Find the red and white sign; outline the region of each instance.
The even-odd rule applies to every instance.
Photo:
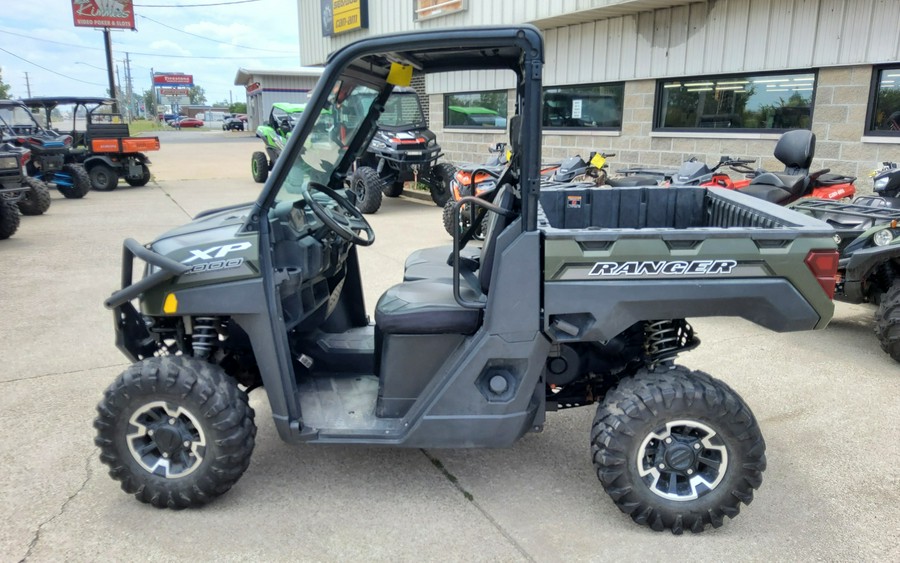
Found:
[[[261,88],[261,84],[259,82],[255,82],[246,86],[246,93],[249,94],[258,90]]]
[[[154,74],[153,81],[154,86],[172,86],[193,87],[193,76],[186,74]]]
[[[189,96],[191,91],[187,88],[159,88],[159,94],[163,96]]]
[[[72,0],[72,8],[74,24],[77,27],[135,29],[135,23],[133,5],[133,0]]]

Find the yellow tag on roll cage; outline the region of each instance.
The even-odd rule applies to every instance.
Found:
[[[413,69],[412,65],[406,65],[394,62],[392,62],[386,82],[395,86],[407,87],[410,85],[412,76]]]

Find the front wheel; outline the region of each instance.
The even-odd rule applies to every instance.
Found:
[[[456,166],[448,163],[442,163],[435,166],[431,169],[431,175],[429,184],[431,196],[434,203],[439,207],[444,207],[451,197],[451,183],[457,171]]]
[[[48,210],[52,202],[49,187],[46,183],[34,177],[25,177],[22,184],[29,188],[23,198],[17,204],[20,211],[23,215],[30,216],[41,215]]]
[[[699,534],[709,525],[721,527],[725,516],[732,518],[738,515],[741,503],[748,504],[753,500],[753,491],[759,488],[766,465],[765,444],[754,416],[738,394],[725,384],[704,373],[676,366],[671,368],[643,369],[611,390],[598,408],[591,432],[591,444],[593,463],[599,479],[618,507],[637,523],[659,531],[667,529],[678,535],[686,529]]]
[[[102,163],[97,163],[90,169],[89,174],[92,188],[98,191],[112,191],[117,187],[118,181],[118,173],[111,167]]]
[[[78,199],[82,198],[91,190],[92,184],[90,176],[83,166],[79,164],[65,164],[60,171],[54,175],[54,181],[60,193],[67,199]]]
[[[254,411],[248,404],[247,394],[218,366],[186,356],[149,358],[136,363],[125,370],[103,394],[94,423],[97,434],[94,442],[101,449],[100,460],[109,467],[110,477],[121,482],[122,489],[142,502],[161,508],[179,509],[201,505],[226,492],[237,482],[248,466],[255,441]]]
[[[20,224],[19,208],[16,205],[0,198],[0,240],[6,239],[12,236],[17,230]]]
[[[251,161],[251,170],[254,181],[258,183],[264,183],[267,179],[269,170],[267,157],[265,153],[256,151],[252,154]]]
[[[876,323],[875,332],[882,349],[892,357],[895,361],[900,362],[900,282],[895,282],[891,288],[881,297],[878,309],[875,316]]]
[[[384,183],[374,168],[364,166],[360,166],[351,178],[351,187],[356,196],[356,206],[362,213],[369,214],[377,212],[382,202],[382,196],[384,187]]]
[[[394,182],[389,184],[385,183],[383,190],[384,196],[393,198],[398,197],[402,194],[404,188],[404,182]]]

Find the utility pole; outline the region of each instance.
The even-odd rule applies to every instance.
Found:
[[[24,74],[26,82],[27,93],[29,98],[31,97],[29,74],[28,72],[24,72]]]
[[[103,30],[107,68],[110,96],[113,99],[117,101],[113,63],[111,37],[109,28],[104,28]],[[118,114],[118,104],[114,101],[113,108],[113,112]]]
[[[134,105],[132,87],[132,80],[130,68],[130,57],[128,52],[126,52],[125,64],[126,82],[126,90],[128,113],[128,121],[131,122],[135,113],[134,110]]]

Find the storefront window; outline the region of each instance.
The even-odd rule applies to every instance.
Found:
[[[414,20],[418,21],[447,15],[465,10],[466,6],[467,0],[413,0],[414,10]]]
[[[543,128],[548,129],[604,129],[617,130],[621,128],[624,91],[624,84],[620,84],[563,86],[543,88]]]
[[[672,81],[662,81],[658,83],[656,130],[698,130],[723,129],[754,132],[759,131],[781,131],[800,128],[809,129],[811,125],[813,100],[816,78],[814,72],[786,74],[702,77]]]
[[[448,94],[444,96],[444,123],[446,127],[485,128],[505,129],[507,125],[507,90],[489,92]]]
[[[900,66],[875,69],[873,78],[872,95],[869,105],[869,117],[867,121],[867,134],[894,136],[900,136]]]

